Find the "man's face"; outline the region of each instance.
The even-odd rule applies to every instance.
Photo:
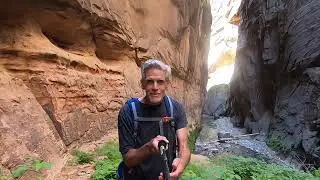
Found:
[[[142,83],[142,88],[145,90],[146,94],[146,99],[147,103],[152,104],[150,105],[155,105],[160,103],[165,95],[165,92],[167,88],[167,83],[168,83],[165,78],[165,71],[155,68],[151,68],[146,71],[146,78]]]

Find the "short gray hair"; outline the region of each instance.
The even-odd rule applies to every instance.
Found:
[[[152,68],[160,69],[161,70],[165,71],[166,74],[165,75],[166,80],[170,80],[169,79],[171,75],[171,70],[170,66],[166,64],[159,60],[155,59],[149,59],[141,65],[141,80],[145,80],[146,76],[146,71]]]

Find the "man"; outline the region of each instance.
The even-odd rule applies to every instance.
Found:
[[[174,128],[176,138],[160,136],[159,122],[139,122],[137,133],[134,132],[134,121],[132,111],[127,103],[120,109],[118,120],[118,124],[120,151],[123,157],[124,164],[124,179],[144,179],[148,180],[163,179],[163,173],[164,162],[159,152],[158,145],[160,141],[164,141],[169,144],[168,153],[168,159],[170,170],[170,176],[172,180],[179,179],[190,160],[190,152],[187,141],[187,130],[186,125],[187,123],[185,111],[182,105],[178,102],[172,99]],[[163,117],[167,116],[166,107],[164,100],[169,81],[169,77],[171,76],[171,70],[169,66],[158,60],[149,59],[141,67],[141,87],[145,92],[145,96],[138,99],[138,104],[141,108],[140,116],[145,117]],[[170,128],[165,128],[165,134],[170,135]],[[178,149],[177,157],[173,149]],[[176,140],[177,139],[178,144],[176,147]]]

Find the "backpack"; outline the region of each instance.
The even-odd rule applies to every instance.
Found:
[[[163,121],[161,121],[160,122],[158,117],[152,118],[154,117],[139,117],[137,112],[140,112],[139,99],[137,98],[131,98],[125,103],[129,106],[132,116],[133,114],[134,126],[134,135],[133,133],[135,143],[137,143],[137,134],[139,121],[159,121],[159,123],[160,131],[160,135],[162,135],[164,134],[161,126],[162,126]],[[168,96],[164,96],[164,99],[167,116],[162,118],[164,121],[173,120],[173,106],[171,98]],[[117,172],[117,180],[124,180],[124,167],[125,165],[123,161],[118,165]],[[174,132],[174,137],[176,140],[176,135]],[[176,148],[175,146],[175,151],[177,151],[177,147]],[[177,146],[177,139],[176,141],[176,146]],[[173,122],[174,124],[174,121],[170,121]]]

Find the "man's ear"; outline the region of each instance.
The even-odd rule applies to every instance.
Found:
[[[140,83],[140,85],[143,90],[145,89],[145,84],[143,80],[141,78]]]
[[[170,84],[171,84],[170,80],[166,80],[165,89],[167,90]]]

